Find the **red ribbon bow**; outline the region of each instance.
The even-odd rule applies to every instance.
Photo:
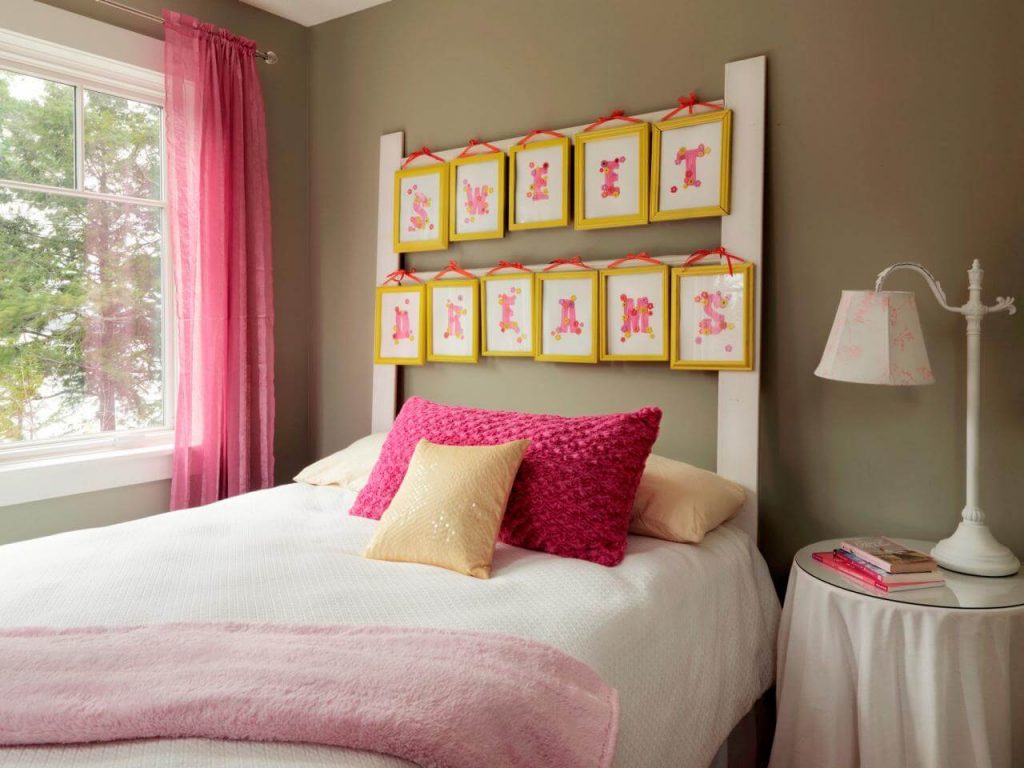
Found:
[[[583,262],[580,256],[577,255],[569,259],[555,259],[549,262],[549,266],[545,267],[543,271],[546,272],[555,269],[560,266],[574,266],[586,269],[591,269],[590,265]]]
[[[660,265],[665,263],[655,258],[650,257],[646,252],[639,252],[635,254],[630,253],[624,257],[614,261],[608,265],[609,270],[626,262],[635,260]]]
[[[531,131],[518,141],[517,145],[522,146],[528,143],[533,138],[538,135],[549,135],[558,138],[564,137],[564,134],[557,131],[542,129],[536,129]]]
[[[471,138],[466,146],[457,157],[461,158],[467,156],[475,146],[481,146],[487,147],[491,153],[502,152],[497,146],[487,142],[481,142],[475,138]]]
[[[533,270],[525,268],[521,263],[504,261],[505,260],[499,260],[498,264],[487,272],[486,275],[490,275],[503,269],[513,269],[529,273]]]
[[[388,274],[383,283],[383,285],[387,285],[389,282],[394,281],[401,285],[403,279],[407,277],[421,284],[422,280],[414,275],[415,269],[398,269]]]
[[[417,158],[425,156],[430,157],[440,162],[444,162],[443,158],[431,152],[426,146],[422,146],[420,149],[414,152],[405,159],[400,168],[404,169]]]
[[[449,260],[448,264],[434,276],[434,280],[439,279],[444,275],[450,273],[454,273],[462,275],[468,278],[474,278],[475,276],[471,273],[463,269],[453,260]]]
[[[733,269],[732,262],[735,261],[746,263],[746,260],[729,252],[723,247],[719,247],[714,249],[702,249],[694,252],[683,262],[682,266],[685,267],[710,256],[718,256],[725,259],[728,267],[729,274],[733,275]]]
[[[691,91],[686,97],[677,97],[678,106],[669,112],[660,119],[663,121],[668,120],[686,108],[691,116],[695,106],[704,106],[716,110],[720,110],[724,108],[712,103],[700,102],[695,91]]]
[[[608,122],[612,122],[616,120],[633,123],[642,123],[642,120],[624,115],[623,110],[615,110],[608,116],[599,117],[596,121],[584,128],[582,132],[587,132]]]

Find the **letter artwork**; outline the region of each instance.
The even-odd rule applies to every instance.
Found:
[[[523,291],[520,287],[510,289],[509,293],[498,293],[498,302],[501,308],[501,319],[499,322],[499,332],[504,333],[508,330],[517,334],[516,343],[522,343],[526,335],[522,333],[518,322],[515,318],[515,310],[516,298]]]
[[[408,309],[403,309],[399,306],[395,306],[395,323],[392,329],[392,337],[396,346],[400,341],[406,339],[413,342],[414,338],[411,329]],[[409,299],[405,299],[404,304],[409,305]]]
[[[447,327],[443,335],[445,339],[452,337],[462,340],[464,337],[464,332],[461,321],[462,317],[466,315],[467,311],[463,305],[455,301],[461,302],[463,297],[460,295],[456,297],[456,301],[448,300],[446,301],[447,313]]]
[[[701,320],[698,325],[698,334],[695,339],[695,344],[701,344],[704,336],[717,335],[734,328],[734,324],[728,322],[723,314],[719,311],[729,306],[731,300],[718,291],[711,292],[703,291],[694,297],[695,302],[703,305],[703,310],[707,317]],[[732,352],[732,345],[728,343],[725,347],[726,352]]]
[[[559,303],[561,307],[561,315],[560,324],[550,333],[556,340],[560,340],[563,334],[571,333],[577,335],[582,335],[583,323],[576,319],[576,295],[571,295],[570,297],[559,299]]]
[[[530,161],[529,166],[532,180],[527,190],[526,197],[532,201],[537,202],[549,199],[548,180],[549,163],[545,161],[542,165]]]
[[[620,187],[617,184],[619,177],[618,169],[626,160],[625,156],[621,156],[610,160],[602,160],[600,164],[600,172],[606,176],[601,187],[601,194],[602,198],[613,197],[618,197],[621,191]]]
[[[423,192],[418,190],[418,185],[413,184],[410,188],[406,190],[406,195],[412,195],[412,206],[414,213],[409,218],[408,232],[414,232],[428,230],[433,230],[435,225],[431,222],[429,212],[426,208],[431,205],[431,200]]]
[[[494,192],[494,188],[487,185],[481,185],[474,188],[468,180],[464,182],[465,206],[466,216],[463,223],[468,223],[475,222],[477,216],[487,215],[489,212],[489,206],[488,195]]]
[[[654,304],[645,296],[636,298],[621,294],[620,299],[622,306],[622,321],[620,341],[624,342],[635,334],[647,334],[651,339],[655,339],[655,329],[650,322],[654,309]]]
[[[680,165],[685,163],[683,183],[682,189],[686,189],[691,187],[698,188],[703,184],[697,177],[697,159],[711,155],[711,148],[702,143],[695,148],[689,149],[682,147],[678,150],[675,159],[675,165]],[[677,186],[673,185],[670,192],[675,193],[680,190]]]

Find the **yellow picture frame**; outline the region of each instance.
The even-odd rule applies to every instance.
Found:
[[[647,265],[643,266],[602,269],[599,274],[600,314],[599,356],[601,361],[656,362],[666,362],[669,358],[669,324],[670,312],[669,267],[665,265]],[[617,277],[632,276],[638,275],[659,275],[662,281],[657,295],[660,304],[650,304],[652,314],[656,314],[655,327],[660,329],[661,351],[642,354],[636,353],[626,354],[614,353],[609,350],[610,315],[615,312],[618,319],[612,322],[619,324],[619,332],[624,334],[623,342],[633,333],[642,333],[639,320],[632,315],[632,332],[624,327],[627,321],[621,301],[612,301],[608,294],[610,280]]]
[[[448,227],[449,223],[448,202],[449,198],[448,183],[448,163],[438,163],[426,166],[402,169],[395,172],[393,204],[393,250],[397,253],[443,250],[448,249]],[[403,182],[433,175],[438,176],[437,187],[437,216],[436,227],[437,237],[429,240],[402,240],[402,194]],[[410,189],[405,190],[410,195]]]
[[[487,357],[534,357],[537,349],[538,332],[535,320],[536,315],[537,289],[536,277],[534,273],[511,272],[513,273],[488,275],[480,277],[480,298],[481,316],[480,330],[481,355]],[[489,303],[487,294],[487,290],[490,285],[510,281],[530,281],[530,301],[529,310],[525,313],[530,319],[530,327],[529,332],[530,346],[528,350],[521,351],[492,349],[489,343],[488,308]]]
[[[740,276],[743,288],[743,320],[742,358],[737,360],[691,359],[685,358],[681,351],[684,336],[681,325],[682,303],[688,298],[682,289],[682,281],[688,278],[729,275],[729,268],[725,265],[684,267],[676,267],[671,270],[672,310],[670,338],[670,369],[679,370],[753,370],[754,298],[754,264],[733,265],[733,276]],[[714,319],[714,314],[705,310],[709,320]],[[688,334],[701,333],[689,327]]]
[[[597,363],[599,358],[598,334],[600,323],[600,303],[598,285],[599,275],[598,270],[579,270],[537,273],[535,278],[536,294],[534,324],[537,336],[535,360],[543,362]],[[544,287],[546,283],[582,279],[591,281],[591,299],[592,309],[589,322],[591,339],[590,349],[587,353],[575,355],[544,353],[544,347],[548,330],[544,324]]]
[[[650,186],[650,221],[653,222],[728,215],[730,207],[731,136],[732,110],[724,109],[715,111],[658,122],[652,125],[652,138]],[[680,129],[705,125],[711,123],[720,123],[719,180],[719,192],[716,202],[680,208],[662,209],[661,182],[662,152],[668,142],[663,134]],[[679,166],[683,161],[677,149],[673,164]],[[690,186],[686,181],[685,169],[683,188]],[[678,185],[674,185],[670,190],[678,192]]]
[[[579,133],[575,135],[574,172],[574,221],[576,230],[583,230],[648,224],[649,206],[650,142],[650,123],[643,122],[624,126]],[[596,217],[587,217],[587,152],[595,151],[601,142],[618,140],[635,134],[639,138],[638,153],[637,207],[634,212]],[[615,186],[607,179],[602,186]],[[617,197],[617,193],[608,196]]]
[[[375,304],[374,341],[374,363],[392,365],[423,365],[425,361],[426,342],[425,337],[426,309],[426,298],[425,287],[422,283],[413,285],[381,286],[376,287]],[[417,350],[415,355],[401,357],[384,355],[381,350],[382,332],[382,309],[385,296],[404,293],[419,295],[417,318],[418,340],[414,338],[409,339],[417,342]],[[392,326],[392,331],[397,332],[397,326]]]
[[[448,207],[449,215],[448,237],[451,242],[503,238],[505,233],[506,191],[506,156],[504,152],[489,152],[452,159],[449,163],[450,167],[448,175],[449,193]],[[459,170],[489,163],[497,165],[497,174],[496,185],[492,191],[496,193],[493,201],[497,227],[485,231],[473,232],[459,232],[460,219],[475,215],[463,211],[467,201],[460,202]]]
[[[460,363],[477,363],[479,359],[480,337],[480,303],[479,280],[468,279],[449,279],[431,280],[426,283],[426,340],[427,348],[426,357],[429,362]],[[472,330],[472,339],[469,345],[470,351],[464,355],[440,353],[435,351],[434,329],[434,304],[438,290],[467,288],[472,299],[472,308],[469,319],[469,325]]]
[[[521,145],[517,144],[509,149],[508,231],[515,231],[568,226],[570,221],[570,181],[571,141],[569,137],[557,137]],[[517,221],[517,212],[518,184],[522,178],[522,174],[518,174],[517,168],[520,160],[528,161],[528,154],[539,153],[543,156],[550,156],[553,149],[557,155],[560,148],[562,172],[559,176],[561,183],[561,212],[559,216],[537,221],[521,222]]]

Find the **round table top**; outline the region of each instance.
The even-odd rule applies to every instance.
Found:
[[[812,558],[814,552],[829,552],[839,547],[843,539],[833,539],[818,542],[803,548],[796,555],[795,562],[800,569],[816,579],[847,591],[894,602],[943,608],[966,609],[992,609],[1024,606],[1024,570],[1010,577],[982,577],[966,575],[940,568],[946,580],[945,586],[892,592],[877,590],[820,563]],[[936,543],[922,540],[896,538],[897,543],[925,552],[929,552]]]

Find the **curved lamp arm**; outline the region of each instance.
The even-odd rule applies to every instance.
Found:
[[[1016,313],[1015,299],[1011,297],[997,297],[995,305],[985,306],[980,299],[980,290],[983,271],[978,260],[975,259],[969,272],[970,299],[967,303],[959,307],[949,305],[941,285],[931,272],[919,263],[911,262],[899,262],[888,267],[879,273],[876,280],[875,291],[881,291],[885,281],[892,272],[903,269],[918,273],[925,279],[940,306],[948,311],[968,316],[981,316],[989,313],[1006,311],[1011,315]]]
[[[882,290],[885,281],[892,272],[900,270],[908,270],[920,274],[926,281],[939,304],[945,309],[952,312],[959,312],[959,308],[951,306],[947,303],[947,299],[939,281],[923,265],[913,262],[899,262],[886,268],[878,274],[875,285],[875,291],[878,292]]]

